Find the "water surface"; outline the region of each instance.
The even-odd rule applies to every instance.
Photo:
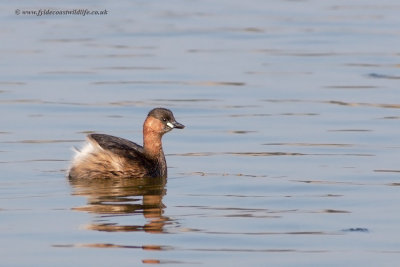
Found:
[[[121,1],[113,4],[106,1],[57,3],[41,1],[2,4],[0,95],[0,166],[1,266],[94,266],[138,266],[148,264],[223,266],[303,265],[394,266],[400,258],[398,227],[399,218],[399,117],[399,5],[394,1],[265,1],[173,2]],[[178,120],[187,126],[184,130],[171,132],[163,138],[169,169],[168,180],[141,179],[132,181],[71,182],[64,176],[73,153],[71,148],[81,146],[88,132],[102,132],[124,137],[141,143],[141,127],[147,112],[157,106],[171,108]],[[15,10],[35,10],[39,8],[109,10],[105,16],[41,16],[15,15]]]

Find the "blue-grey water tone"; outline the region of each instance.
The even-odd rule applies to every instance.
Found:
[[[150,264],[189,266],[395,266],[400,261],[400,168],[399,164],[400,144],[400,4],[393,0],[319,1],[315,0],[245,1],[60,1],[4,1],[0,6],[0,113],[0,266],[138,266]],[[168,180],[154,179],[69,183],[66,173],[75,146],[80,148],[89,132],[108,133],[142,143],[141,127],[148,110],[158,106],[170,108],[186,129],[169,133],[163,139],[169,170]],[[32,12],[75,10],[108,11],[101,15],[49,14],[38,16]]]

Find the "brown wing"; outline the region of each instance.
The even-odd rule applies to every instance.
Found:
[[[145,158],[143,147],[137,144],[126,139],[104,134],[88,134],[88,138],[96,142],[102,148],[120,156],[134,159],[139,158]]]
[[[143,175],[149,175],[153,176],[155,164],[155,162],[145,156],[143,147],[135,143],[125,139],[109,135],[103,134],[91,134],[87,137],[96,143],[105,150],[125,159],[126,165],[126,172],[133,173],[131,174],[137,173]]]

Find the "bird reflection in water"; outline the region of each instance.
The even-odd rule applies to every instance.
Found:
[[[69,179],[70,183],[73,188],[73,195],[82,196],[87,197],[87,205],[80,207],[72,208],[75,210],[97,214],[95,222],[89,224],[87,228],[93,230],[113,232],[120,232],[143,231],[153,233],[163,233],[165,225],[171,223],[171,219],[162,215],[165,207],[161,200],[166,193],[166,178],[125,178],[123,179]],[[146,220],[145,224],[127,225],[122,225],[114,222],[110,222],[111,219],[117,219],[118,216],[130,216],[143,215]],[[139,221],[132,218],[132,221]]]

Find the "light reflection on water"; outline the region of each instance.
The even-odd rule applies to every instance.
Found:
[[[13,10],[49,6],[39,0],[16,7],[11,1],[3,10],[8,10],[0,30],[3,37],[0,52],[3,63],[0,74],[0,165],[2,169],[0,183],[0,238],[2,263],[18,266],[111,265],[126,266],[150,264],[226,266],[263,265],[396,265],[399,259],[398,232],[399,170],[398,166],[400,102],[398,91],[399,71],[398,4],[390,0],[380,2],[362,1],[343,4],[333,1],[255,1],[248,2],[230,1],[215,2],[167,3],[121,1],[117,4],[99,1],[95,4],[111,10],[107,17],[26,17],[14,15]],[[169,107],[187,127],[181,132],[172,132],[163,138],[170,176],[167,180],[69,181],[64,177],[72,154],[70,147],[81,145],[87,133],[102,132],[125,137],[140,143],[143,119],[149,110],[157,106]],[[51,3],[54,7],[65,8],[64,4]]]
[[[160,179],[156,178],[150,179],[142,179],[109,180],[97,179],[92,181],[82,180],[70,180],[71,185],[74,189],[73,195],[83,196],[87,197],[87,205],[79,207],[74,207],[73,210],[89,212],[98,215],[93,223],[86,226],[86,229],[111,232],[116,232],[143,231],[151,233],[163,232],[164,224],[171,223],[168,217],[163,216],[165,205],[161,202],[166,191],[165,187],[166,179]],[[142,214],[147,220],[144,225],[122,225],[112,221],[113,217],[129,215],[134,215],[137,214]],[[109,223],[108,219],[112,220]]]

